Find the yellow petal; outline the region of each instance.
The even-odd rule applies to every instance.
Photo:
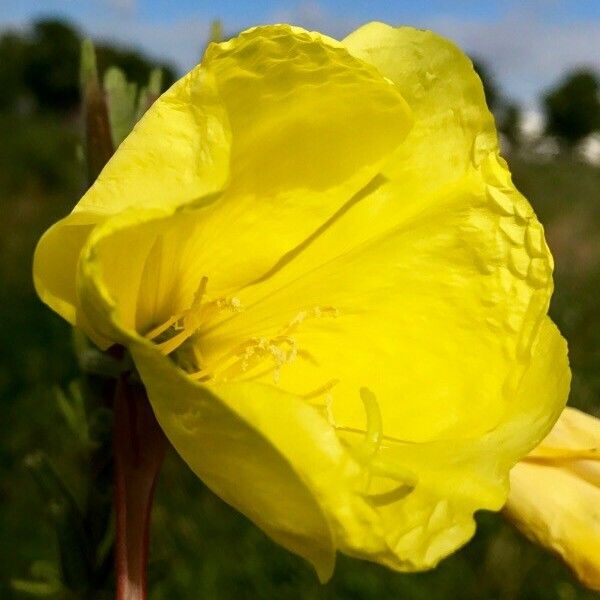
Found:
[[[333,390],[333,415],[339,424],[355,428],[365,415],[356,390],[367,386],[378,397],[387,433],[404,440],[425,441],[441,437],[475,436],[487,432],[501,421],[522,375],[531,360],[531,346],[546,312],[551,289],[550,260],[547,248],[540,259],[546,266],[546,278],[540,281],[516,270],[511,256],[518,251],[528,264],[534,261],[526,246],[513,243],[500,229],[503,219],[517,227],[517,222],[494,212],[484,184],[477,177],[466,178],[447,194],[405,213],[400,207],[399,223],[388,229],[368,212],[381,197],[366,198],[272,276],[236,293],[246,310],[200,328],[198,343],[207,365],[219,365],[235,343],[257,337],[272,338],[286,334],[293,338],[300,354],[297,360],[281,369],[280,387],[302,396],[332,380],[339,381]],[[353,242],[376,227],[384,231],[354,247]],[[400,188],[394,187],[385,193],[389,204],[399,200]],[[540,228],[533,215],[525,228]],[[347,221],[355,227],[356,237],[348,239],[352,228]],[[265,374],[264,381],[271,381],[272,373]],[[256,376],[256,369],[245,376]]]
[[[231,133],[226,112],[219,95],[218,84],[212,74],[200,64],[178,81],[153,104],[119,147],[96,181],[75,207],[74,212],[90,213],[108,216],[119,213],[128,208],[147,208],[173,206],[188,203],[199,197],[222,189],[229,175]]]
[[[559,554],[575,572],[582,582],[590,588],[600,590],[600,487],[587,481],[568,468],[523,461],[514,467],[510,474],[510,482],[511,490],[505,510],[509,519],[526,535],[535,542]]]
[[[460,177],[473,165],[477,166],[489,153],[497,150],[497,138],[493,118],[486,106],[482,85],[467,56],[450,41],[432,32],[405,27],[394,28],[382,23],[374,22],[357,29],[342,41],[352,54],[376,66],[383,75],[394,81],[414,113],[415,125],[385,171],[386,175],[405,179],[407,188],[415,185],[424,190],[431,190]]]
[[[236,288],[263,274],[286,252],[307,237],[376,175],[380,167],[405,136],[411,124],[410,112],[399,91],[374,68],[353,57],[336,41],[284,25],[255,28],[228,42],[210,47],[202,64],[174,86],[150,111],[118,150],[97,181],[75,209],[74,215],[60,222],[43,237],[37,249],[34,269],[39,293],[50,305],[74,322],[74,250],[90,231],[69,227],[84,216],[95,224],[107,215],[140,208],[169,208],[196,203],[197,198],[212,198],[213,204],[196,217],[187,237],[178,236],[176,254],[186,258],[184,278],[194,283],[187,292],[189,299],[202,276],[209,276],[213,292]],[[73,233],[68,256],[57,246]],[[228,175],[228,183],[220,197],[209,195],[222,187]],[[65,262],[64,274],[57,283],[56,271],[62,269]],[[230,135],[232,139],[232,155],[228,155]]]
[[[36,289],[42,300],[72,324],[77,323],[75,274],[80,252],[94,226],[127,209],[174,206],[191,201],[220,189],[225,182],[229,172],[229,132],[226,114],[218,99],[214,81],[201,67],[197,67],[173,86],[155,102],[119,148],[100,175],[69,216],[57,223],[47,231],[38,244],[34,258],[34,281]]]
[[[550,320],[545,319],[533,348],[532,360],[510,402],[510,408],[498,426],[482,436],[470,438],[444,439],[431,442],[412,444],[388,442],[382,451],[385,458],[417,474],[419,481],[414,491],[402,501],[380,507],[380,512],[391,548],[400,556],[404,556],[410,561],[405,570],[430,568],[469,539],[476,529],[472,514],[480,509],[499,510],[505,502],[508,491],[508,471],[535,440],[542,438],[552,425],[566,400],[570,379],[566,355],[566,343]]]
[[[210,288],[217,295],[236,289],[265,274],[284,254],[303,242],[376,177],[380,168],[405,137],[411,125],[410,111],[398,90],[374,68],[353,57],[337,42],[321,35],[282,25],[255,28],[228,42],[208,48],[204,63],[218,81],[220,94],[230,119],[233,140],[230,184],[222,198],[202,215],[185,251],[189,261],[185,279],[199,281],[202,276],[208,277]]]
[[[593,416],[571,407],[567,407],[562,413],[552,430],[539,446],[528,456],[532,457],[543,456],[554,448],[558,452],[571,450],[578,452],[598,452],[600,458],[600,421]]]
[[[323,191],[344,183],[347,192],[348,180],[363,179],[363,184],[373,176],[373,167],[401,142],[410,125],[409,112],[400,92],[371,66],[351,56],[343,46],[331,38],[285,25],[254,28],[227,42],[210,46],[202,63],[215,76],[231,125],[233,144],[231,184],[235,191],[245,195],[251,193],[260,199],[282,194],[286,197],[296,190]],[[320,210],[310,196],[305,202]]]
[[[560,555],[584,584],[591,588],[600,590],[600,420],[575,409],[567,407],[550,433],[536,449],[510,471],[510,492],[505,510],[507,517],[532,540]]]
[[[134,358],[146,387],[158,421],[172,444],[197,475],[217,494],[252,520],[277,542],[310,561],[324,582],[330,577],[335,561],[335,544],[328,517],[319,501],[319,487],[339,490],[342,503],[343,493],[339,486],[342,452],[338,442],[307,406],[280,392],[257,386],[231,385],[213,389],[194,384],[155,350],[140,343],[132,348]],[[310,478],[310,465],[320,465],[318,476]]]

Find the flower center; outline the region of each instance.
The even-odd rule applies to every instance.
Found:
[[[315,306],[299,311],[292,320],[271,337],[259,335],[243,339],[229,350],[210,361],[204,360],[196,344],[186,344],[208,321],[224,311],[238,313],[244,310],[241,301],[236,297],[221,297],[211,301],[206,300],[207,277],[203,276],[189,308],[171,317],[163,323],[145,334],[146,338],[154,342],[159,350],[164,354],[176,357],[178,365],[185,370],[190,378],[199,381],[227,381],[241,377],[256,379],[272,372],[274,383],[279,383],[282,367],[294,361],[297,357],[310,358],[310,354],[299,348],[294,334],[306,320],[310,319],[339,316],[336,308],[329,306]]]
[[[165,322],[145,334],[146,338],[155,342],[158,349],[165,355],[170,355],[192,336],[206,320],[218,313],[227,310],[234,312],[242,311],[241,302],[236,298],[218,298],[214,301],[206,302],[205,297],[208,278],[203,276],[195,293],[190,307],[182,312],[172,316]]]
[[[202,382],[215,381],[223,382],[242,377],[246,380],[259,379],[271,373],[275,384],[279,383],[282,368],[300,358],[311,360],[311,353],[299,347],[295,334],[307,320],[338,317],[338,310],[330,306],[314,306],[300,311],[273,336],[257,335],[238,341],[230,349],[208,361],[201,356],[199,345],[190,340],[208,321],[224,311],[239,313],[245,310],[237,297],[221,297],[210,301],[206,299],[207,278],[203,276],[189,308],[173,316],[157,327],[146,333],[145,337],[155,343],[157,348],[165,355],[172,355],[179,366],[185,370],[191,379]],[[365,467],[366,478],[361,492],[373,505],[385,505],[403,498],[415,489],[417,481],[415,475],[382,454],[382,444],[405,444],[402,440],[384,436],[381,413],[375,395],[366,388],[360,388],[360,394],[366,417],[366,429],[345,427],[336,424],[331,410],[332,398],[331,391],[340,381],[332,379],[320,387],[302,396],[310,404],[321,411],[356,461]],[[392,482],[392,487],[385,485],[385,491],[380,492],[381,485],[372,486],[377,478]]]

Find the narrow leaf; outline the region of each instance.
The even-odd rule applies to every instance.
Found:
[[[137,86],[132,83],[128,83],[125,74],[118,67],[111,67],[106,72],[104,78],[104,87],[107,99],[109,119],[113,144],[115,148],[119,145],[132,129],[135,121]]]

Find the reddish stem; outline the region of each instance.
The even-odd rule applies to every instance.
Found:
[[[129,385],[122,377],[117,384],[114,409],[115,421],[114,437],[115,471],[116,545],[116,600],[147,600],[146,576],[149,542],[149,528],[154,488],[167,446],[166,438],[157,422],[143,388]]]

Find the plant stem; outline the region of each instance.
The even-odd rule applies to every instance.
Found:
[[[148,555],[150,518],[155,485],[167,446],[166,438],[157,422],[144,390],[141,386],[129,383],[121,376],[116,387],[114,412],[115,416],[114,439],[115,467],[116,547],[116,600],[147,600],[146,576]]]

